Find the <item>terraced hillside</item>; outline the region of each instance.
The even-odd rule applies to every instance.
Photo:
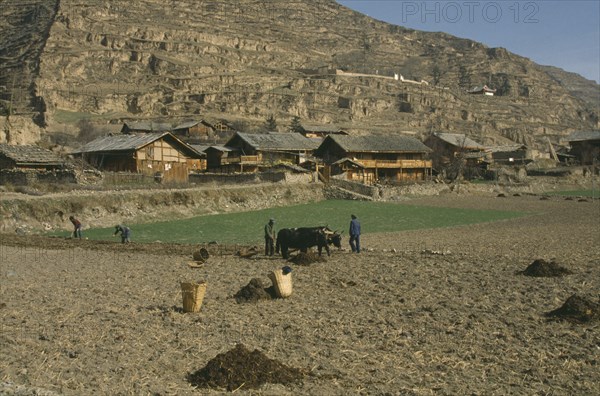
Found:
[[[39,68],[40,58],[47,40],[49,31],[53,24],[59,2],[55,0],[36,0],[32,1],[6,0],[0,3],[0,54],[0,107],[14,114],[37,115],[45,110],[42,99],[36,95],[36,80],[39,76]]]
[[[60,122],[75,122],[84,116],[103,122],[134,118],[180,120],[195,117],[224,118],[255,129],[269,115],[274,115],[282,131],[296,115],[305,123],[337,123],[353,132],[404,133],[426,134],[433,129],[468,133],[487,143],[510,140],[535,146],[537,142],[546,144],[546,136],[556,141],[573,130],[598,128],[598,112],[593,93],[600,92],[599,85],[563,71],[545,68],[500,48],[489,48],[481,44],[441,33],[420,32],[380,22],[343,7],[330,0],[306,1],[261,1],[243,0],[235,2],[182,0],[176,1],[41,1],[30,2],[31,9],[48,10],[32,20],[36,29],[16,24],[0,34],[6,58],[22,50],[25,35],[19,27],[29,32],[31,41],[40,41],[36,51],[29,49],[23,57],[2,65],[5,89],[2,105],[6,114],[15,109],[13,80],[27,86],[25,98],[16,107],[36,110],[38,124],[50,123],[46,131],[61,130]],[[499,89],[501,95],[492,98],[465,94],[466,88],[485,83]],[[26,15],[14,0],[4,1],[3,14]],[[405,79],[429,82],[417,84],[393,79],[394,72]],[[29,65],[26,74],[18,65]],[[336,69],[345,70],[347,74],[335,74]]]

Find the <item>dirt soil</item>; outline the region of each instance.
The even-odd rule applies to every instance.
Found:
[[[552,196],[547,201],[528,195],[497,198],[495,193],[475,196],[449,194],[409,199],[409,204],[482,209],[522,210],[527,216],[498,222],[439,229],[380,234],[363,234],[360,255],[334,249],[327,261],[304,266],[258,254],[249,259],[234,255],[241,247],[207,246],[211,256],[199,269],[187,266],[197,246],[82,241],[1,235],[0,246],[1,287],[0,292],[0,394],[28,394],[103,395],[127,394],[214,395],[227,393],[227,385],[217,389],[197,389],[188,381],[189,375],[206,366],[214,357],[242,344],[274,360],[307,373],[301,381],[282,384],[267,381],[256,390],[238,389],[236,394],[291,395],[463,395],[545,394],[562,395],[600,394],[600,327],[599,321],[577,322],[547,319],[546,314],[562,306],[574,293],[596,303],[600,296],[600,201],[580,202]],[[274,299],[238,305],[232,296],[253,278],[266,279],[268,273],[286,264],[293,268],[294,292],[288,299]],[[182,313],[181,281],[207,280],[207,290],[200,313]],[[543,278],[516,275],[536,259],[554,260],[574,272],[570,276]]]

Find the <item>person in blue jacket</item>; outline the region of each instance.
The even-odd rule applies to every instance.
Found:
[[[352,252],[360,253],[360,238],[361,230],[360,223],[357,218],[353,213],[351,219],[349,231],[349,242]]]
[[[116,236],[120,231],[121,235],[121,242],[124,243],[129,243],[130,241],[131,232],[130,228],[122,225],[118,225],[115,227],[115,231],[113,235],[115,235]]]

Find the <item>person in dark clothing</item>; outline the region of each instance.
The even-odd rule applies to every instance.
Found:
[[[352,252],[360,253],[360,238],[361,230],[360,223],[357,218],[353,213],[351,219],[349,231],[350,239],[349,237],[349,242]]]
[[[265,246],[265,255],[270,256],[274,256],[275,233],[274,224],[275,220],[271,218],[268,223],[264,228]]]
[[[74,227],[73,235],[73,239],[74,238],[82,239],[82,225],[80,221],[73,216],[70,216],[69,219],[72,223]]]
[[[118,225],[115,227],[115,231],[113,235],[115,235],[115,236],[119,233],[121,233],[121,242],[124,243],[129,243],[130,241],[131,232],[130,228],[122,225]]]

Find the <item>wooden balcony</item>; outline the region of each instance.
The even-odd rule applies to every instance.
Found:
[[[364,160],[360,159],[355,161],[361,164],[366,168],[401,168],[405,169],[422,168],[432,168],[432,160]]]
[[[251,165],[257,165],[261,162],[259,162],[259,157],[257,156],[239,156],[237,157],[232,157],[222,158],[221,160],[221,164],[224,165],[230,164]]]

